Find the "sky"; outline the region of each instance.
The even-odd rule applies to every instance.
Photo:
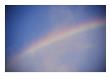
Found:
[[[106,7],[103,5],[50,5],[6,5],[5,8],[5,40],[6,38],[5,45],[5,71],[8,72],[105,72],[106,70]]]

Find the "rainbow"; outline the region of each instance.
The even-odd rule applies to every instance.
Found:
[[[105,26],[105,21],[103,20],[91,20],[93,21],[89,21],[85,23],[80,24],[74,27],[73,26],[69,26],[72,28],[68,28],[63,30],[59,32],[49,33],[47,37],[45,37],[38,41],[33,42],[32,44],[25,48],[21,54],[21,55],[26,54],[30,54],[28,53],[32,54],[43,48],[55,43],[56,42],[66,39],[68,37],[73,36],[80,33],[90,30],[97,28],[99,28],[103,26],[104,24]]]
[[[98,20],[100,19],[96,20],[97,19],[83,23],[80,23],[80,24],[76,26],[71,26],[73,25],[67,27],[69,28],[65,29],[64,29],[58,32],[52,32],[47,35],[49,36],[44,37],[38,41],[37,40],[33,40],[35,41],[33,42],[28,46],[27,46],[23,49],[22,50],[22,51],[16,54],[10,61],[9,67],[11,63],[13,66],[13,63],[15,63],[21,59],[22,58],[26,58],[24,57],[31,55],[29,56],[35,57],[33,56],[38,54],[34,54],[43,48],[45,48],[49,46],[50,46],[50,45],[63,40],[66,40],[68,37],[77,35],[78,34],[88,31],[93,29],[105,27],[105,20]]]
[[[26,57],[31,56],[31,57],[35,57],[36,55],[40,55],[38,54],[34,54],[40,50],[47,48],[47,47],[52,45],[53,44],[54,44],[63,40],[65,40],[70,37],[72,36],[72,37],[77,35],[78,34],[91,30],[92,30],[105,27],[105,20],[97,19],[89,21],[88,21],[81,23],[76,26],[71,25],[65,28],[68,28],[66,29],[62,29],[64,30],[60,29],[62,30],[58,32],[53,32],[49,33],[46,37],[41,38],[39,41],[35,40],[31,44],[27,46],[23,49],[22,50],[22,51],[18,53],[14,56],[12,57],[14,58],[11,58],[8,65],[9,65],[9,67],[14,64],[17,65],[17,63]],[[48,58],[45,58],[46,60],[45,59],[43,63],[44,67],[46,66],[47,68],[49,64],[47,66],[48,61],[50,62],[52,61],[48,60]]]
[[[104,27],[105,23],[105,20],[97,19],[89,21],[88,22],[82,23],[76,26],[70,26],[70,28],[64,29],[58,32],[54,32],[47,34],[49,35],[43,38],[38,41],[32,42],[32,44],[31,44],[22,50],[22,52],[18,54],[19,55],[14,58],[16,62],[17,59],[18,61],[20,57],[25,57],[27,55],[32,55],[41,49],[51,45],[52,44],[53,44],[62,40],[64,40],[69,37],[72,36],[74,36],[80,33],[90,30],[98,28]]]

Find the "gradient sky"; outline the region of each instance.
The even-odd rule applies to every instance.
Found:
[[[5,15],[6,37],[6,71],[17,72],[52,72],[50,71],[56,72],[60,71],[60,72],[64,71],[65,72],[105,72],[106,70],[106,27],[105,23],[106,17],[106,10],[105,6],[95,5],[87,6],[89,5],[82,6],[78,5],[64,6],[45,5],[45,6],[40,5],[38,6],[24,6],[20,5],[8,6],[8,4],[5,8]]]

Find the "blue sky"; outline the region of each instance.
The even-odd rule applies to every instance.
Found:
[[[5,14],[6,44],[6,71],[28,71],[58,71],[68,71],[72,72],[76,71],[81,72],[92,72],[96,71],[97,72],[101,72],[106,71],[106,37],[105,32],[106,34],[106,28],[105,24],[96,28],[92,30],[85,31],[76,35],[69,37],[62,41],[59,41],[49,46],[43,47],[43,48],[39,50],[34,49],[36,51],[34,56],[30,53],[23,55],[20,53],[25,52],[25,48],[27,49],[29,45],[30,47],[33,42],[34,42],[38,43],[41,39],[51,35],[51,33],[55,33],[56,39],[57,35],[57,32],[61,32],[64,29],[73,29],[77,28],[78,30],[78,25],[84,24],[86,25],[89,21],[91,22],[95,20],[103,20],[105,23],[106,14],[106,10],[105,6],[96,5],[89,5],[83,6],[79,5],[63,6],[56,6],[52,5],[44,6],[40,5],[38,6],[34,6],[24,5],[26,6],[20,5],[7,6],[9,5],[5,6]],[[88,46],[89,44],[89,47],[85,47]]]

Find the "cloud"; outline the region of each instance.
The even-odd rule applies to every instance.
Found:
[[[24,51],[17,54],[19,55],[15,55],[15,56],[11,62],[15,62],[13,63],[11,63],[10,68],[11,70],[22,71],[80,71],[81,69],[79,68],[82,64],[87,62],[88,61],[87,58],[92,54],[88,54],[88,51],[92,51],[92,48],[94,52],[94,49],[98,46],[95,42],[95,44],[88,39],[90,37],[90,38],[94,38],[94,37],[86,36],[88,35],[88,31],[92,31],[92,35],[96,29],[97,28],[101,28],[100,26],[104,25],[105,24],[103,21],[95,19],[91,21],[80,23],[76,23],[75,21],[79,20],[82,15],[81,14],[85,15],[84,14],[85,7],[80,7],[80,6],[75,9],[74,14],[68,6],[51,6],[49,9],[48,15],[52,30],[48,32],[48,34],[44,36],[46,37],[41,37],[41,39],[39,39],[39,41],[35,39],[32,44],[27,46],[21,51]],[[96,35],[95,38],[97,38]]]

